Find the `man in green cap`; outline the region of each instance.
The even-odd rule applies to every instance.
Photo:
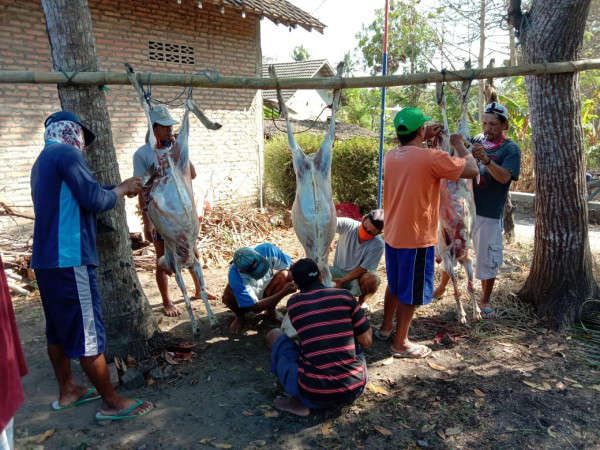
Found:
[[[395,117],[394,124],[400,143],[398,147],[387,152],[384,159],[384,171],[385,249],[388,284],[385,295],[383,324],[373,335],[380,340],[390,339],[394,333],[393,319],[396,315],[396,333],[389,351],[395,358],[423,358],[432,352],[427,346],[410,343],[408,336],[409,329],[416,307],[428,304],[432,299],[434,274],[434,247],[438,239],[438,217],[441,179],[456,181],[460,178],[475,178],[478,173],[476,161],[464,146],[464,138],[457,134],[451,136],[450,141],[459,157],[452,157],[444,151],[422,147],[423,142],[443,132],[440,124],[424,125],[431,119],[418,108],[403,108]]]

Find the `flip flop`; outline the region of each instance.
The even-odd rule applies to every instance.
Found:
[[[69,409],[73,407],[78,406],[82,404],[100,399],[101,397],[100,395],[94,396],[90,396],[95,392],[97,392],[94,387],[89,387],[89,391],[76,401],[68,405],[64,406],[60,406],[57,399],[52,403],[52,407],[55,411],[59,411]]]
[[[417,359],[424,358],[432,352],[430,348],[421,344],[417,344],[402,352],[393,351],[390,347],[389,352],[394,358],[408,358]],[[427,349],[426,353],[422,354],[417,353],[419,350],[424,348]]]
[[[495,319],[497,316],[496,311],[492,308],[480,308],[480,310],[482,314],[482,318],[485,319]]]
[[[382,341],[386,341],[393,337],[394,333],[394,331],[390,332],[390,334],[386,336],[383,336],[381,333],[381,329],[376,329],[373,334],[376,339]]]
[[[114,415],[103,415],[100,411],[96,414],[95,418],[100,421],[105,420],[118,420],[138,418],[147,414],[154,408],[154,405],[151,405],[150,409],[142,413],[130,415],[129,414],[144,403],[141,399],[134,398],[136,403],[129,408],[122,412],[118,414]]]

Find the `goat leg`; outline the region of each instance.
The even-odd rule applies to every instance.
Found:
[[[176,266],[174,274],[178,285],[183,294],[186,305],[187,310],[190,318],[190,322],[192,330],[194,337],[200,337],[200,329],[198,324],[194,316],[192,308],[190,299],[188,296],[185,284],[183,280],[181,267]]]
[[[200,293],[206,309],[208,318],[212,328],[214,329],[218,324],[210,306],[208,299],[202,272],[200,262],[195,258],[195,260],[192,266],[190,267],[190,271],[194,272],[200,285]]]
[[[473,270],[472,261],[468,256],[463,259],[461,263],[465,268],[467,274],[468,280],[467,289],[469,294],[471,298],[473,313],[473,321],[478,322],[482,319],[481,312],[479,307],[474,293],[473,278]]]

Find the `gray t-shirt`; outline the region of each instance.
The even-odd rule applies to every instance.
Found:
[[[346,272],[350,272],[359,266],[369,271],[376,271],[384,251],[384,242],[381,236],[377,236],[363,243],[359,243],[358,230],[361,222],[348,218],[337,218],[337,232],[339,235],[333,263],[333,266]]]
[[[146,144],[140,147],[135,153],[133,159],[134,177],[141,177],[146,173],[153,164],[158,168],[158,163],[156,155],[153,149],[148,142]],[[163,149],[157,149],[156,151],[161,159],[170,151],[170,147]]]

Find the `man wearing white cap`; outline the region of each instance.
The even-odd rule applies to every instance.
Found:
[[[473,190],[476,209],[476,221],[472,232],[474,249],[476,254],[475,271],[475,278],[480,279],[482,283],[482,293],[479,304],[483,318],[491,319],[496,317],[496,311],[491,307],[490,299],[498,270],[503,261],[502,219],[511,181],[518,180],[520,171],[521,153],[519,146],[504,133],[508,130],[508,109],[500,103],[494,102],[485,107],[482,124],[484,139],[473,144],[473,156],[481,161],[479,182],[474,181]],[[442,297],[450,276],[443,272],[440,284],[434,293],[434,297]]]
[[[146,143],[135,152],[133,160],[134,170],[134,176],[141,177],[153,166],[158,167],[163,164],[167,154],[172,154],[176,140],[173,131],[173,125],[180,123],[173,119],[168,109],[163,106],[153,106],[150,112],[153,132],[157,140],[156,153],[146,138]],[[181,310],[170,300],[168,289],[168,272],[158,264],[159,258],[165,254],[164,241],[151,222],[146,209],[146,199],[143,192],[139,196],[139,201],[144,229],[145,240],[153,242],[156,255],[156,280],[163,304],[164,315],[172,317],[181,315]],[[194,298],[200,298],[200,286],[195,274],[191,272],[196,291]],[[196,176],[195,169],[190,161],[190,173],[193,180]],[[208,294],[209,299],[217,298],[212,294]]]

